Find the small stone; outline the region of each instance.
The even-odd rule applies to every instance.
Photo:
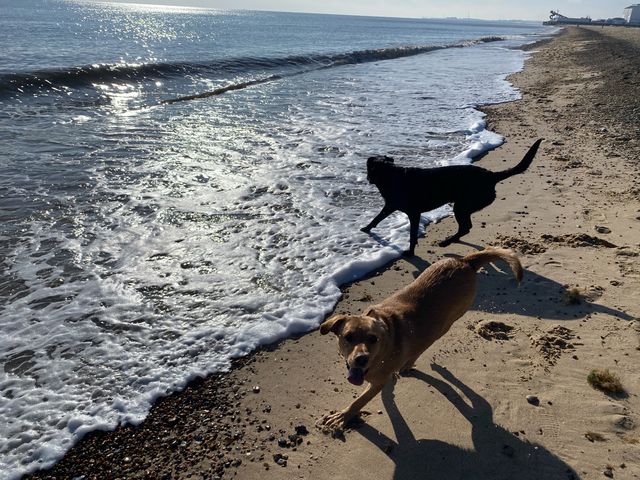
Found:
[[[260,386],[256,385],[257,386],[254,386],[252,390],[254,394],[260,393],[261,389],[260,390]]]
[[[608,477],[609,478],[614,478],[614,476],[613,472],[611,468],[605,468],[605,469],[603,472],[604,476]]]
[[[607,234],[611,233],[611,231],[608,227],[604,226],[595,226],[595,229],[598,233],[603,234]]]
[[[279,465],[283,467],[286,467],[287,465],[287,460],[285,456],[279,453],[273,455],[274,462]]]
[[[288,440],[284,438],[280,438],[279,440],[278,438],[278,444],[281,448],[285,448],[289,446],[289,444]]]
[[[527,402],[532,405],[537,406],[538,406],[540,402],[538,397],[534,395],[527,395],[526,398]]]
[[[296,426],[295,427],[295,431],[297,435],[305,435],[309,434],[309,432],[306,426],[301,424]]]

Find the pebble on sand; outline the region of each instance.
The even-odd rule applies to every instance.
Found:
[[[527,402],[532,405],[537,406],[539,405],[540,401],[538,397],[534,395],[527,395],[526,398]]]

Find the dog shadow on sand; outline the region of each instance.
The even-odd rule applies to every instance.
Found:
[[[538,274],[525,268],[522,282],[519,286],[508,268],[499,261],[495,266],[491,265],[486,266],[478,275],[476,300],[470,310],[501,314],[513,314],[536,317],[553,320],[577,320],[583,318],[592,313],[600,313],[607,314],[622,320],[635,320],[635,317],[623,311],[594,302],[583,296],[577,304],[567,304],[563,296],[567,287],[550,278]],[[418,277],[420,273],[430,266],[430,263],[418,257],[407,259],[416,269],[414,276]],[[464,241],[460,242],[479,251],[484,247]],[[444,254],[444,257],[460,257],[460,255]]]
[[[479,273],[477,295],[471,310],[502,314],[515,314],[554,320],[578,320],[594,313],[606,314],[622,320],[634,320],[634,317],[621,310],[597,303],[597,296],[592,300],[582,295],[578,298],[574,298],[575,303],[568,303],[565,295],[567,290],[566,286],[546,277],[525,269],[522,282],[519,286],[509,272],[502,272],[488,264],[483,273]],[[497,268],[504,268],[500,263]]]
[[[395,403],[394,394],[395,381],[388,384],[382,391],[382,401],[391,420],[397,442],[365,422],[355,430],[373,444],[388,454],[395,464],[394,480],[437,480],[451,478],[482,480],[499,480],[503,479],[536,480],[542,479],[575,480],[581,478],[570,466],[542,446],[519,438],[494,422],[492,407],[485,399],[443,367],[433,364],[432,369],[440,375],[442,379],[414,370],[408,375],[424,382],[445,396],[463,417],[471,424],[473,451],[438,440],[430,439],[416,439]]]

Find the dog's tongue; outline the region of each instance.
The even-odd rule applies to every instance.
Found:
[[[348,381],[354,385],[359,386],[364,383],[364,370],[360,368],[352,367],[348,371]]]

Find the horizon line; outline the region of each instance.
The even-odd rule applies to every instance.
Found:
[[[283,13],[321,15],[346,16],[376,18],[383,18],[413,20],[449,20],[470,21],[493,22],[541,22],[544,20],[536,19],[507,19],[464,17],[454,16],[440,17],[418,16],[410,17],[404,16],[382,15],[378,15],[355,13],[319,12],[258,9],[234,8],[222,8],[205,6],[189,5],[178,5],[166,3],[147,3],[138,1],[102,0],[60,0],[75,3],[108,4],[115,5],[127,5],[149,7],[158,7],[195,10],[234,12],[253,12],[276,13]]]

